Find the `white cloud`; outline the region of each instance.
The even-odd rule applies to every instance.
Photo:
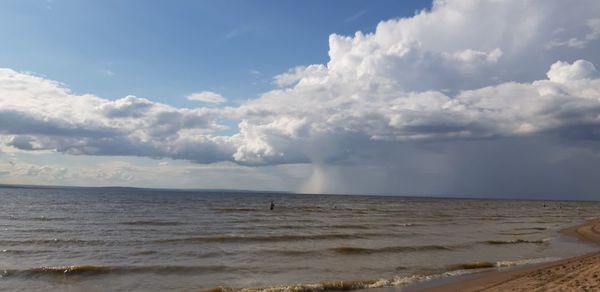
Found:
[[[347,145],[352,139],[361,139],[375,143],[379,140],[397,141],[465,139],[518,136],[551,131],[558,131],[566,127],[586,126],[592,124],[600,125],[600,79],[592,79],[598,74],[592,64],[582,59],[571,64],[556,62],[548,72],[549,80],[540,80],[529,83],[510,82],[469,90],[464,90],[454,95],[447,95],[438,91],[406,92],[390,84],[358,80],[350,83],[329,81],[321,84],[311,81],[307,83],[298,82],[294,87],[270,92],[258,99],[247,103],[237,109],[238,115],[246,119],[240,126],[239,145],[234,157],[237,161],[255,163],[264,162],[271,163],[312,160],[313,150],[325,156],[320,159],[338,159],[341,154],[336,147],[327,154],[326,145]]]
[[[61,84],[47,79],[7,69],[0,69],[0,134],[11,137],[8,144],[23,149],[46,149],[75,154],[108,155],[124,155],[179,158],[207,162],[228,160],[233,151],[224,146],[218,144],[228,144],[227,138],[214,136],[214,132],[226,128],[217,122],[217,113],[214,109],[200,108],[193,109],[177,108],[133,96],[129,96],[113,101],[107,100],[90,94],[82,95],[73,94]]]
[[[565,62],[559,61],[553,64],[547,74],[550,81],[561,83],[567,83],[571,81],[583,80],[583,79],[587,80],[592,79],[597,77],[597,73],[595,66],[591,63],[585,60],[578,60],[571,64]]]
[[[593,37],[586,37],[586,48],[556,47],[549,49],[543,46],[559,35],[591,35],[600,7],[596,1],[583,1],[577,6],[558,1],[450,1],[435,1],[431,11],[423,11],[412,17],[381,22],[374,33],[365,34],[358,31],[353,37],[330,35],[329,63],[297,67],[275,77],[275,84],[281,88],[266,93],[234,110],[231,116],[245,121],[240,125],[239,146],[234,156],[237,161],[257,163],[275,163],[312,160],[315,155],[309,149],[313,149],[321,154],[319,159],[340,159],[340,151],[322,154],[326,144],[347,145],[349,141],[374,144],[381,140],[397,141],[483,138],[519,136],[597,123],[594,114],[598,107],[600,93],[593,63],[600,62],[600,56],[593,48],[599,44]],[[584,59],[571,64],[555,62],[573,55]],[[299,133],[288,129],[301,125]],[[546,71],[550,80],[544,79]]]
[[[209,103],[217,103],[215,104],[227,102],[226,101],[226,99],[221,95],[217,93],[209,91],[201,91],[203,92],[194,93],[187,96],[187,99],[193,101],[199,101]]]
[[[305,84],[316,83],[321,83],[326,82],[326,76],[327,70],[325,66],[321,65],[311,65],[306,67],[302,66],[296,67],[274,77],[274,83],[279,87],[285,87],[294,85],[301,81]]]
[[[0,183],[22,184],[92,186],[126,186],[167,188],[204,188],[268,190],[299,189],[305,179],[310,173],[310,167],[306,165],[295,164],[291,165],[269,166],[257,168],[238,165],[230,162],[223,162],[211,164],[197,164],[179,160],[162,159],[160,164],[150,158],[126,157],[78,156],[50,153],[35,155],[41,158],[33,162],[30,154],[21,152],[7,160],[8,155],[0,155]]]

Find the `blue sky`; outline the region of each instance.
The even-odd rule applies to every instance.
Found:
[[[447,0],[421,1],[354,0],[304,1],[149,1],[17,0],[0,2],[0,183],[102,186],[257,189],[316,193],[333,193],[490,196],[532,198],[594,198],[600,185],[595,174],[600,173],[600,67],[600,1],[580,0],[577,6],[562,0]]]
[[[64,83],[76,93],[91,93],[113,100],[130,94],[178,106],[197,106],[184,98],[189,94],[206,90],[219,92],[232,102],[254,98],[272,87],[272,77],[298,65],[327,63],[328,38],[332,32],[351,36],[356,31],[372,32],[380,20],[413,15],[416,10],[430,6],[429,1],[377,1],[376,6],[370,1],[344,0],[328,1],[107,1],[55,0],[47,1],[20,0],[0,2],[0,34],[5,40],[0,48],[0,65],[22,71],[30,71]]]

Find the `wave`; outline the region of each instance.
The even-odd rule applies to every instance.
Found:
[[[303,283],[255,288],[243,288],[217,287],[205,290],[205,292],[290,292],[288,291],[299,292],[326,291],[340,291],[357,290],[377,288],[394,287],[399,287],[434,279],[460,275],[468,273],[463,270],[459,271],[453,271],[430,275],[414,275],[402,277],[398,276],[391,279],[377,279],[355,280],[326,281],[315,283]]]
[[[228,213],[245,212],[249,212],[260,211],[264,209],[250,208],[213,208],[212,210],[223,213]]]
[[[7,254],[19,254],[17,255],[26,254],[32,254],[49,253],[54,251],[48,250],[30,250],[12,249],[2,249],[4,250],[0,250],[0,253]]]
[[[394,246],[378,248],[370,248],[346,246],[340,246],[333,248],[310,250],[287,250],[283,249],[271,250],[265,250],[264,252],[288,256],[305,256],[329,253],[333,253],[341,255],[363,255],[383,253],[391,253],[414,252],[425,251],[448,250],[453,250],[455,247],[432,245],[427,245],[425,246]]]
[[[489,262],[478,262],[458,264],[447,267],[446,271],[429,274],[404,276],[399,276],[389,279],[375,279],[353,280],[329,281],[314,283],[299,283],[295,284],[256,288],[242,288],[220,287],[204,290],[206,292],[285,292],[292,291],[297,292],[354,290],[374,288],[399,287],[435,279],[457,276],[474,273],[478,270],[482,270],[492,268],[502,268],[528,264],[540,263],[555,260],[557,260],[552,258],[539,258],[537,259],[529,259],[509,261]]]
[[[304,283],[257,288],[244,288],[238,289],[227,287],[220,287],[204,290],[206,292],[280,292],[287,292],[291,291],[298,292],[321,291],[331,291],[352,290],[370,288],[378,288],[388,286],[383,282],[386,280],[342,280],[340,281],[327,281],[316,283]]]
[[[499,232],[500,235],[505,235],[518,236],[527,235],[538,234],[541,232],[537,231],[528,231],[530,232],[525,231],[523,232]]]
[[[492,268],[497,266],[495,262],[491,262],[483,261],[481,262],[464,263],[458,264],[447,266],[448,270],[454,271],[452,270],[468,270],[477,269]]]
[[[68,239],[52,238],[50,239],[37,239],[15,240],[0,240],[0,245],[9,246],[34,245],[60,246],[69,245],[92,246],[98,246],[105,245],[112,242],[101,240],[92,240],[72,239]]]
[[[517,244],[544,244],[546,243],[551,239],[547,238],[546,239],[534,240],[517,239],[505,240],[491,240],[483,241],[483,243],[492,245],[496,245]]]
[[[66,233],[72,231],[70,230],[65,229],[47,228],[34,228],[30,229],[19,229],[11,230],[12,232],[23,233]]]
[[[110,274],[116,274],[120,275],[130,273],[172,274],[193,273],[220,272],[234,271],[234,268],[223,266],[108,266],[86,265],[74,265],[72,266],[48,266],[25,269],[12,269],[4,270],[1,277],[22,277],[27,278],[31,277],[48,276],[98,276]]]
[[[188,251],[174,252],[169,250],[165,251],[149,250],[141,250],[136,252],[132,252],[131,255],[136,256],[141,256],[160,255],[165,256],[165,255],[169,256],[173,255],[177,256],[181,256],[189,258],[202,258],[221,257],[227,255],[234,255],[237,253],[226,251],[211,252],[193,251]]]
[[[150,220],[148,221],[132,221],[122,222],[119,224],[126,225],[139,225],[158,226],[172,226],[184,224],[182,222],[172,221],[154,221]]]
[[[452,247],[436,245],[426,245],[424,246],[396,246],[377,248],[366,248],[358,247],[342,246],[331,249],[336,253],[349,255],[354,254],[366,254],[385,253],[408,252],[424,251],[447,250],[452,250]]]
[[[22,218],[19,220],[34,221],[64,221],[69,220],[72,218],[62,217],[51,217],[39,216],[41,217],[36,217]]]
[[[316,250],[267,250],[264,252],[275,254],[294,257],[295,256],[305,256],[314,255],[319,253],[322,251]]]
[[[397,223],[395,224],[390,224],[390,226],[409,227],[418,226],[422,226],[422,224],[412,223]]]
[[[514,260],[500,261],[496,262],[496,266],[500,268],[506,268],[516,266],[532,264],[544,263],[547,262],[559,260],[561,258],[550,257],[547,257],[543,258],[536,258],[530,259]]]
[[[300,210],[308,212],[329,212],[333,210],[345,210],[332,207],[320,207],[316,206],[314,207],[301,207]]]
[[[515,230],[537,230],[541,231],[546,230],[549,228],[547,227],[524,227],[520,228],[515,228]]]
[[[22,217],[14,215],[7,215],[3,216],[0,216],[0,219],[10,220],[29,221],[65,221],[70,220],[73,218],[65,217],[48,217],[44,216],[34,217]]]
[[[558,258],[535,258],[531,259],[509,260],[493,262],[485,261],[473,262],[456,264],[445,267],[447,271],[468,270],[484,269],[493,268],[507,268],[517,266],[532,264],[542,263],[551,261],[558,260]]]
[[[290,229],[294,230],[305,229],[317,229],[321,230],[326,229],[330,229],[334,230],[339,229],[357,229],[366,230],[371,229],[375,226],[364,224],[335,224],[331,225],[325,224],[315,224],[312,221],[310,225],[304,224],[257,224],[237,227],[236,225],[235,230],[254,230],[262,228],[272,230],[281,230]]]
[[[370,229],[372,228],[368,225],[352,224],[336,224],[334,225],[326,225],[323,227],[327,227],[337,229]],[[321,227],[320,225],[319,227]]]
[[[376,236],[388,236],[388,234],[378,233],[362,233],[358,234],[325,234],[303,235],[276,235],[254,236],[239,236],[235,235],[227,236],[229,235],[219,236],[202,236],[168,239],[153,241],[157,243],[194,243],[217,242],[265,242],[288,241],[313,240],[323,240],[346,239],[366,238]]]
[[[135,255],[140,256],[147,255],[159,254],[159,252],[158,251],[150,250],[141,250],[143,251],[139,251],[132,254]]]
[[[232,227],[232,229],[239,230],[255,230],[259,229],[280,230],[293,229],[291,230],[307,229],[330,230],[371,230],[383,227],[407,227],[418,226],[418,224],[412,223],[393,223],[379,224],[375,223],[359,224],[347,223],[329,224],[313,220],[308,221],[304,224],[296,219],[294,223],[284,224],[262,220],[257,221],[264,224],[246,224],[243,226],[238,226]],[[247,222],[241,221],[239,222],[230,222],[233,223],[249,223]]]
[[[272,224],[275,222],[271,219],[266,216],[265,217],[245,218],[233,218],[223,221],[223,223],[233,224],[240,223],[248,224],[249,223],[267,223]],[[302,218],[294,218],[293,221],[295,223],[321,223],[321,221],[317,219]],[[277,227],[277,224],[272,226]]]

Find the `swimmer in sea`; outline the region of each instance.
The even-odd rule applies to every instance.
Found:
[[[273,210],[275,206],[274,201],[271,201],[270,204],[270,210]]]

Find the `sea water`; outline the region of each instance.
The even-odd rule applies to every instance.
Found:
[[[204,192],[107,188],[0,188],[0,291],[188,291],[244,289],[291,290],[328,290],[377,287],[398,287],[428,279],[554,260],[593,251],[596,247],[559,234],[562,228],[581,223],[600,214],[600,204],[592,202],[494,200],[325,195],[229,192]],[[272,200],[276,208],[269,209]]]

